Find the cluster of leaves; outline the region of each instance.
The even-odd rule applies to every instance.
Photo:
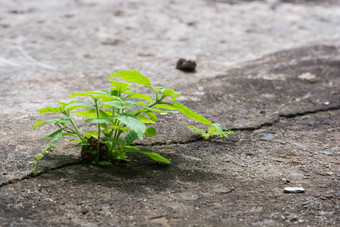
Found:
[[[142,153],[154,160],[166,163],[170,163],[170,161],[157,153],[143,151],[136,147],[131,145],[136,139],[142,140],[144,136],[148,137],[152,137],[156,135],[156,129],[150,126],[145,125],[155,124],[158,119],[156,113],[176,113],[180,112],[190,118],[210,127],[207,132],[192,126],[187,126],[206,139],[212,136],[226,137],[233,132],[227,131],[223,131],[219,124],[215,124],[175,100],[180,94],[172,89],[153,86],[148,78],[137,71],[118,71],[107,78],[113,78],[118,77],[126,82],[119,82],[115,80],[110,81],[111,89],[105,89],[71,94],[70,97],[88,97],[92,100],[90,103],[76,102],[74,100],[68,103],[58,102],[59,106],[55,107],[48,107],[38,110],[39,113],[59,113],[64,115],[58,119],[35,122],[34,129],[44,124],[49,123],[58,126],[58,130],[42,138],[43,139],[50,139],[49,147],[61,137],[71,137],[70,141],[76,141],[84,147],[89,146],[91,137],[96,138],[97,146],[95,150],[86,151],[94,155],[92,162],[93,164],[108,165],[114,160],[122,160],[129,161],[127,157],[127,153],[132,152]],[[84,133],[76,126],[74,116],[78,116],[88,118],[84,121],[90,124],[96,124],[98,130]],[[132,92],[131,87],[133,83],[146,86],[154,91],[155,95],[154,99],[147,95]],[[103,155],[101,151],[102,144],[105,144],[106,148]],[[83,109],[81,112],[77,109]],[[35,164],[39,164],[39,160]]]

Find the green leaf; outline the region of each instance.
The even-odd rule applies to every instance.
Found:
[[[40,122],[36,122],[34,125],[34,130],[38,127],[48,122],[46,121],[38,121]]]
[[[133,146],[125,146],[123,147],[124,151],[129,152],[140,152],[142,151],[138,148]]]
[[[181,94],[180,93],[175,91],[176,90],[170,89],[168,89],[159,87],[157,88],[156,89],[162,92],[162,96],[165,97],[171,97],[172,101],[175,102],[177,97]]]
[[[192,129],[194,131],[203,138],[206,139],[207,139],[211,136],[209,134],[202,130],[193,126],[187,126],[187,128]]]
[[[68,105],[65,107],[66,110],[70,112],[71,111],[75,109],[84,107],[93,106],[93,104],[83,103],[72,103]]]
[[[65,123],[69,120],[73,118],[71,117],[62,117],[58,119],[53,119],[45,121],[40,121],[35,123],[34,126],[34,130],[38,127],[46,123],[50,123],[54,124]]]
[[[142,105],[144,109],[137,111],[140,112],[149,112],[153,111],[151,112],[166,113],[178,113],[178,111],[170,110],[160,109],[150,108],[143,103],[144,102],[139,102],[139,105]]]
[[[123,147],[126,152],[132,152],[141,153],[146,155],[152,159],[156,161],[167,163],[171,163],[170,161],[159,154],[152,152],[142,151],[138,148],[131,146],[125,146]]]
[[[234,134],[234,132],[232,131],[223,131],[223,130],[220,124],[214,124],[215,127],[210,127],[208,130],[208,134],[211,136],[216,136],[225,137],[227,138],[229,134]]]
[[[110,150],[111,151],[113,144],[111,141],[105,141],[105,145],[107,146],[108,150]]]
[[[132,115],[118,113],[117,115],[117,119],[121,122],[126,125],[126,127],[131,129],[132,130],[137,134],[139,139],[142,139],[145,132],[146,128],[143,122],[139,120],[136,116],[132,116]]]
[[[38,153],[35,155],[33,156],[38,160],[42,159],[44,156],[42,153]]]
[[[106,129],[116,129],[120,131],[127,132],[125,131],[129,131],[131,130],[125,127],[115,126],[111,126]]]
[[[77,92],[73,93],[69,96],[70,98],[73,97],[91,97],[91,95],[94,95],[88,91],[89,92]]]
[[[120,109],[128,109],[136,107],[138,104],[137,102],[125,101],[127,102],[121,101],[109,101],[107,102],[102,102],[105,106],[110,108],[114,107]]]
[[[199,122],[205,125],[209,125],[210,126],[215,127],[214,124],[207,119],[195,112],[194,112],[180,103],[176,103],[172,105],[183,114],[190,118]]]
[[[91,97],[97,99],[103,98],[110,97],[110,94],[108,90],[106,89],[102,89],[104,90],[95,91],[79,92],[73,93],[68,97]]]
[[[136,93],[133,93],[129,94],[129,95],[125,97],[125,99],[130,98],[134,98],[147,100],[153,102],[153,101],[150,97],[150,96],[142,94]]]
[[[147,127],[145,133],[146,136],[148,137],[152,137],[156,135],[156,133],[157,133],[155,128],[151,127]]]
[[[101,123],[100,126],[105,129],[109,126],[105,123]]]
[[[85,135],[84,137],[86,138],[90,138],[91,136],[98,137],[98,133],[93,131],[88,131]]]
[[[126,146],[127,145],[129,145],[133,142],[138,138],[138,136],[134,131],[130,131],[125,137]]]
[[[152,112],[146,112],[146,113],[150,118],[152,120],[156,122],[158,121],[158,119],[156,115]]]
[[[61,106],[59,107],[46,107],[39,110],[38,109],[38,113],[55,113],[59,112],[57,113],[62,113],[63,109]]]
[[[113,96],[109,95],[111,96],[101,97],[101,101],[102,103],[110,101],[118,101],[123,102],[123,101],[120,97],[114,96]]]
[[[90,123],[94,123],[99,124],[107,122],[112,120],[112,119],[111,117],[107,117],[105,118],[93,118],[85,120],[85,122]]]
[[[111,96],[113,93],[112,91],[119,91],[125,93],[130,93],[131,91],[129,87],[133,84],[128,83],[124,83],[112,80],[111,81]]]
[[[71,139],[68,141],[72,142],[75,141],[80,143],[83,142],[79,139]],[[91,144],[86,144],[82,143],[81,145],[89,145]]]
[[[176,110],[178,109],[171,104],[158,104],[154,107],[170,110]]]
[[[97,91],[92,91],[89,93],[98,94],[103,94],[110,95],[110,91],[107,89],[102,89]]]
[[[152,159],[156,161],[167,163],[171,163],[171,161],[170,161],[164,157],[159,154],[152,152],[142,151],[138,148],[131,146],[124,146],[124,150],[128,152],[132,152],[141,153],[145,155],[146,155]]]
[[[96,110],[94,109],[90,109],[88,110],[83,111],[79,112],[78,112],[71,113],[75,115],[84,117],[97,118]],[[99,112],[100,118],[104,118],[109,117],[108,113],[101,110],[99,110]]]
[[[140,114],[136,116],[138,117],[138,119],[142,121],[144,123],[157,123],[144,116]]]
[[[215,127],[210,127],[208,130],[208,132],[206,132],[200,129],[193,126],[186,126],[190,129],[194,130],[197,134],[202,136],[205,139],[207,139],[214,136],[226,137],[227,138],[229,134],[233,134],[235,132],[231,131],[223,131],[223,130],[220,124],[214,124]]]
[[[62,132],[63,128],[61,129],[60,129],[56,131],[49,135],[42,137],[41,140],[44,140],[48,138],[52,138],[51,139],[50,143],[52,143],[56,141],[62,136]]]
[[[150,80],[146,77],[142,75],[139,71],[132,71],[124,70],[126,71],[121,71],[111,74],[108,78],[116,77],[117,76],[122,79],[128,82],[131,82],[149,87],[152,87]]]
[[[64,107],[70,104],[75,102],[75,100],[70,101],[72,102],[66,103],[58,101],[55,101],[62,106],[63,107]]]
[[[112,165],[112,163],[108,161],[99,161],[98,164],[103,166]]]
[[[151,152],[141,151],[138,153],[141,153],[145,155],[146,155],[152,159],[156,161],[167,163],[168,164],[172,162],[170,161],[161,155],[157,153]]]
[[[216,123],[214,124],[213,124],[217,130],[224,132],[223,131],[222,126],[220,124]]]

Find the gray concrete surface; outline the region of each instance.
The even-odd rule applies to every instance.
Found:
[[[292,224],[313,225],[335,225],[339,223],[339,161],[340,51],[340,3],[336,1],[204,1],[96,1],[89,0],[37,1],[0,1],[0,159],[0,225],[72,225],[76,226],[145,225],[173,226],[190,225],[244,225],[275,226]],[[137,142],[144,149],[162,153],[173,161],[170,166],[164,166],[135,155],[131,164],[104,169],[80,163],[79,149],[63,140],[59,142],[58,149],[47,157],[42,163],[43,174],[35,179],[28,176],[32,168],[26,164],[45,144],[39,138],[53,129],[49,125],[33,132],[33,122],[47,118],[37,114],[36,110],[48,105],[53,105],[54,100],[65,101],[71,92],[100,89],[107,86],[107,75],[122,69],[141,70],[154,84],[174,88],[183,94],[179,100],[211,120],[221,123],[224,129],[235,129],[237,134],[226,140],[201,141],[185,126],[193,123],[180,115],[161,115],[157,138]],[[179,58],[196,59],[197,67],[196,73],[184,73],[174,67]],[[283,186],[305,186],[305,195],[291,196],[283,194]],[[276,135],[273,140],[263,141],[258,138],[270,134]]]

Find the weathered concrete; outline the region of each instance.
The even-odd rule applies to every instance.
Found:
[[[0,217],[7,217],[1,221],[3,226],[10,223],[32,225],[123,225],[144,224],[155,225],[158,221],[165,225],[197,225],[202,226],[215,225],[265,225],[264,222],[274,222],[275,226],[294,224],[317,226],[325,224],[334,225],[339,222],[338,189],[340,156],[339,151],[333,151],[333,156],[323,155],[322,150],[330,151],[340,145],[339,126],[340,110],[287,119],[282,119],[277,125],[252,132],[238,132],[236,139],[225,141],[218,140],[204,141],[181,145],[155,146],[146,149],[159,152],[173,161],[169,166],[157,164],[144,157],[136,156],[130,165],[116,166],[108,169],[84,165],[74,165],[49,172],[38,177],[3,186],[0,192],[1,200]],[[303,186],[307,191],[302,195],[287,195],[282,190],[288,186]],[[259,137],[270,132],[277,136],[272,142],[260,141]]]
[[[121,1],[64,0],[54,2],[36,1],[0,1],[0,135],[0,225],[20,224],[33,225],[127,225],[140,224],[161,225],[284,225],[298,223],[309,225],[334,225],[339,223],[338,191],[339,169],[340,45],[340,5],[338,1],[296,1],[292,4],[281,1]],[[200,141],[186,126],[193,123],[180,115],[161,115],[156,138],[138,142],[144,149],[162,153],[173,161],[169,166],[160,165],[140,156],[133,156],[132,164],[103,169],[80,164],[79,149],[62,140],[55,151],[42,162],[42,168],[46,173],[36,178],[27,177],[33,167],[25,165],[45,145],[39,138],[53,129],[49,125],[33,133],[32,128],[35,121],[46,119],[47,116],[38,116],[36,110],[47,105],[53,105],[54,100],[65,100],[72,91],[94,90],[106,87],[108,74],[123,69],[136,69],[150,77],[154,84],[174,88],[182,93],[180,101],[212,120],[221,123],[223,128],[237,130],[236,135],[227,140]],[[174,69],[177,61],[181,57],[197,60],[196,73],[185,73]],[[304,186],[306,194],[290,196],[282,193],[285,186]],[[258,138],[274,133],[275,138],[263,142]]]

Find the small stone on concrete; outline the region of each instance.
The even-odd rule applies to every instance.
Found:
[[[263,149],[262,149],[258,151],[261,152],[259,153],[265,154],[269,152],[269,150]]]
[[[328,156],[333,156],[333,153],[328,151],[320,151],[320,153]]]
[[[305,145],[300,143],[294,142],[293,144],[298,147],[303,148],[305,148]]]
[[[306,190],[302,187],[285,187],[284,190],[285,193],[304,193],[305,191]]]
[[[202,161],[202,159],[192,156],[183,155],[183,157],[189,160],[196,161]]]
[[[337,146],[330,149],[332,150],[330,151],[335,152],[339,152],[340,150],[340,148]]]
[[[275,97],[274,94],[261,94],[260,97],[266,98],[270,99]]]
[[[275,137],[275,135],[271,133],[270,133],[265,136],[260,137],[260,140],[263,141],[270,141],[274,139]]]
[[[178,60],[176,65],[176,69],[177,69],[188,72],[194,72],[196,68],[196,61],[192,60],[187,60],[182,58]]]
[[[290,172],[289,175],[294,178],[304,178],[304,174],[294,172]]]
[[[304,73],[298,76],[299,79],[307,81],[311,83],[317,82],[317,78],[316,75],[312,74],[308,72],[309,73]]]
[[[288,184],[289,182],[290,184],[290,180],[289,180],[285,178],[283,178],[279,179],[283,182]]]
[[[323,216],[328,217],[326,218],[330,218],[334,216],[334,212],[330,212],[320,211],[320,215]]]

